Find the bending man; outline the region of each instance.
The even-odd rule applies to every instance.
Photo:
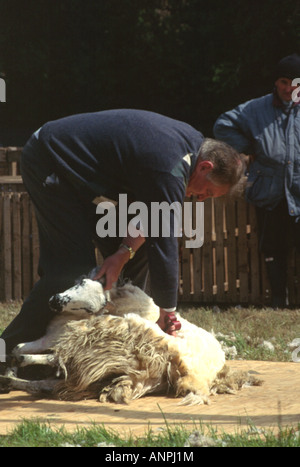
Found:
[[[195,195],[201,202],[208,197],[221,196],[229,192],[240,180],[244,172],[241,156],[227,144],[205,139],[201,133],[187,124],[152,112],[133,110],[114,110],[72,116],[47,123],[33,135],[24,148],[21,163],[23,180],[35,206],[40,238],[39,280],[23,305],[19,314],[3,333],[8,353],[18,343],[39,338],[43,335],[52,315],[47,302],[52,294],[68,289],[80,275],[86,274],[95,267],[95,241],[104,258],[103,266],[95,279],[105,278],[107,290],[121,276],[128,279],[149,293],[161,311],[158,323],[165,332],[175,335],[173,316],[168,314],[176,309],[178,284],[178,240],[170,228],[171,236],[143,236],[142,232],[136,237],[125,231],[122,237],[109,235],[103,237],[96,235],[96,206],[102,199],[108,199],[116,204],[120,194],[126,194],[128,202],[141,201],[151,213],[151,202],[182,203],[186,195]],[[171,225],[175,221],[171,215]]]

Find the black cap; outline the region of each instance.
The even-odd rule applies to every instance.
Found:
[[[278,62],[275,72],[275,80],[282,77],[292,79],[296,78],[300,78],[300,56],[297,54],[293,54],[286,57],[285,57]]]

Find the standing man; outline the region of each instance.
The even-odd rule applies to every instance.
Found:
[[[299,250],[300,247],[300,107],[298,103],[299,99],[294,99],[296,86],[292,85],[293,80],[300,77],[300,55],[294,54],[281,59],[276,68],[274,76],[274,88],[273,93],[244,103],[220,116],[215,123],[214,130],[215,137],[226,142],[234,147],[237,151],[250,155],[251,161],[246,192],[246,199],[257,207],[257,213],[260,236],[260,248],[264,255],[272,293],[272,308],[284,308],[287,303],[287,255],[289,242],[293,240]]]
[[[96,206],[103,197],[117,202],[120,194],[126,194],[129,200],[143,202],[150,213],[152,202],[182,203],[186,195],[196,195],[201,202],[208,197],[222,196],[238,183],[244,172],[241,156],[225,143],[204,139],[201,133],[187,124],[152,112],[123,109],[76,115],[47,123],[31,137],[24,149],[21,162],[23,180],[35,206],[40,238],[40,254],[39,271],[40,279],[25,302],[19,314],[1,336],[5,340],[8,354],[18,343],[40,338],[53,314],[48,305],[49,297],[72,286],[76,278],[91,271],[95,266],[95,241],[104,258],[103,266],[95,279],[105,278],[107,290],[122,275],[145,290],[149,271],[151,296],[160,309],[159,325],[165,332],[175,335],[176,327],[180,326],[172,312],[176,309],[178,284],[178,243],[170,228],[171,235],[167,238],[160,234],[154,237],[132,236],[127,232],[122,238],[109,236],[102,238],[96,235]],[[171,216],[171,225],[175,221]]]

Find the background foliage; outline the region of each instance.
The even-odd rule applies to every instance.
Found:
[[[0,142],[4,145],[22,145],[33,130],[46,121],[74,113],[124,107],[149,109],[186,121],[196,127],[207,136],[211,136],[213,123],[220,113],[248,99],[270,92],[273,86],[273,69],[278,60],[284,56],[300,50],[300,8],[294,0],[84,0],[0,0],[0,71],[6,83],[6,103],[0,103]]]

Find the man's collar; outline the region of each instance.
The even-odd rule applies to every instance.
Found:
[[[276,88],[274,88],[273,93],[273,106],[279,108],[283,109],[284,111],[284,105],[281,99],[279,97]],[[291,108],[292,108],[300,104],[300,100],[297,102],[293,102],[291,106]]]

